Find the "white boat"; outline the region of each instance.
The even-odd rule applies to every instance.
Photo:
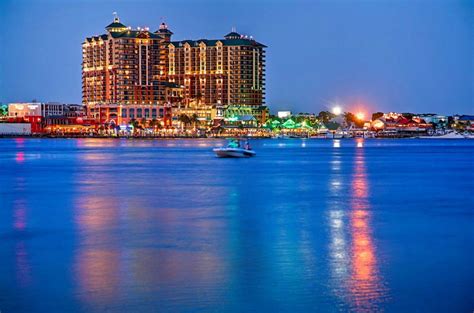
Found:
[[[420,136],[419,138],[428,139],[465,139],[466,137],[461,134],[454,132],[449,132],[443,135],[424,136]]]
[[[252,157],[256,155],[256,152],[252,150],[249,150],[241,148],[221,147],[223,148],[217,148],[213,149],[217,157],[224,158],[243,158]]]
[[[467,139],[474,139],[474,133],[466,131],[463,133],[463,136]]]
[[[245,158],[252,157],[256,155],[256,152],[252,150],[248,141],[242,147],[239,140],[231,139],[226,147],[214,148],[213,150],[217,157],[222,158]]]

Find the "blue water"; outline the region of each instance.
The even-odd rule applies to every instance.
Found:
[[[251,159],[216,159],[210,149],[225,142],[218,140],[119,140],[95,139],[0,139],[0,309],[1,313],[20,312],[375,312],[473,312],[474,303],[474,140],[256,140],[251,142],[259,155]]]

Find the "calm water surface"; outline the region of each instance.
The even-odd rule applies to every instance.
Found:
[[[472,312],[474,305],[474,141],[372,140],[258,140],[252,142],[259,156],[251,159],[216,159],[210,149],[225,142],[209,140],[0,139],[0,309],[2,313],[19,312],[343,312]]]

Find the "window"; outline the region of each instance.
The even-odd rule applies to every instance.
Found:
[[[157,112],[156,108],[153,108],[152,111],[152,118],[156,118],[157,116]]]
[[[149,118],[150,117],[150,113],[148,108],[145,108],[144,110],[144,114],[145,118]]]
[[[143,109],[139,108],[137,110],[137,118],[142,118],[142,110]]]
[[[135,118],[135,110],[136,109],[132,108],[130,109],[129,110],[129,117],[131,118]]]
[[[127,116],[127,109],[122,108],[124,109],[120,110],[122,111],[122,118],[126,118]]]

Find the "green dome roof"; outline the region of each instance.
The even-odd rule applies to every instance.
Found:
[[[116,16],[115,15],[114,21],[110,24],[105,27],[106,30],[113,29],[123,29],[123,30],[127,29],[127,26],[121,23],[120,22],[119,18]]]

